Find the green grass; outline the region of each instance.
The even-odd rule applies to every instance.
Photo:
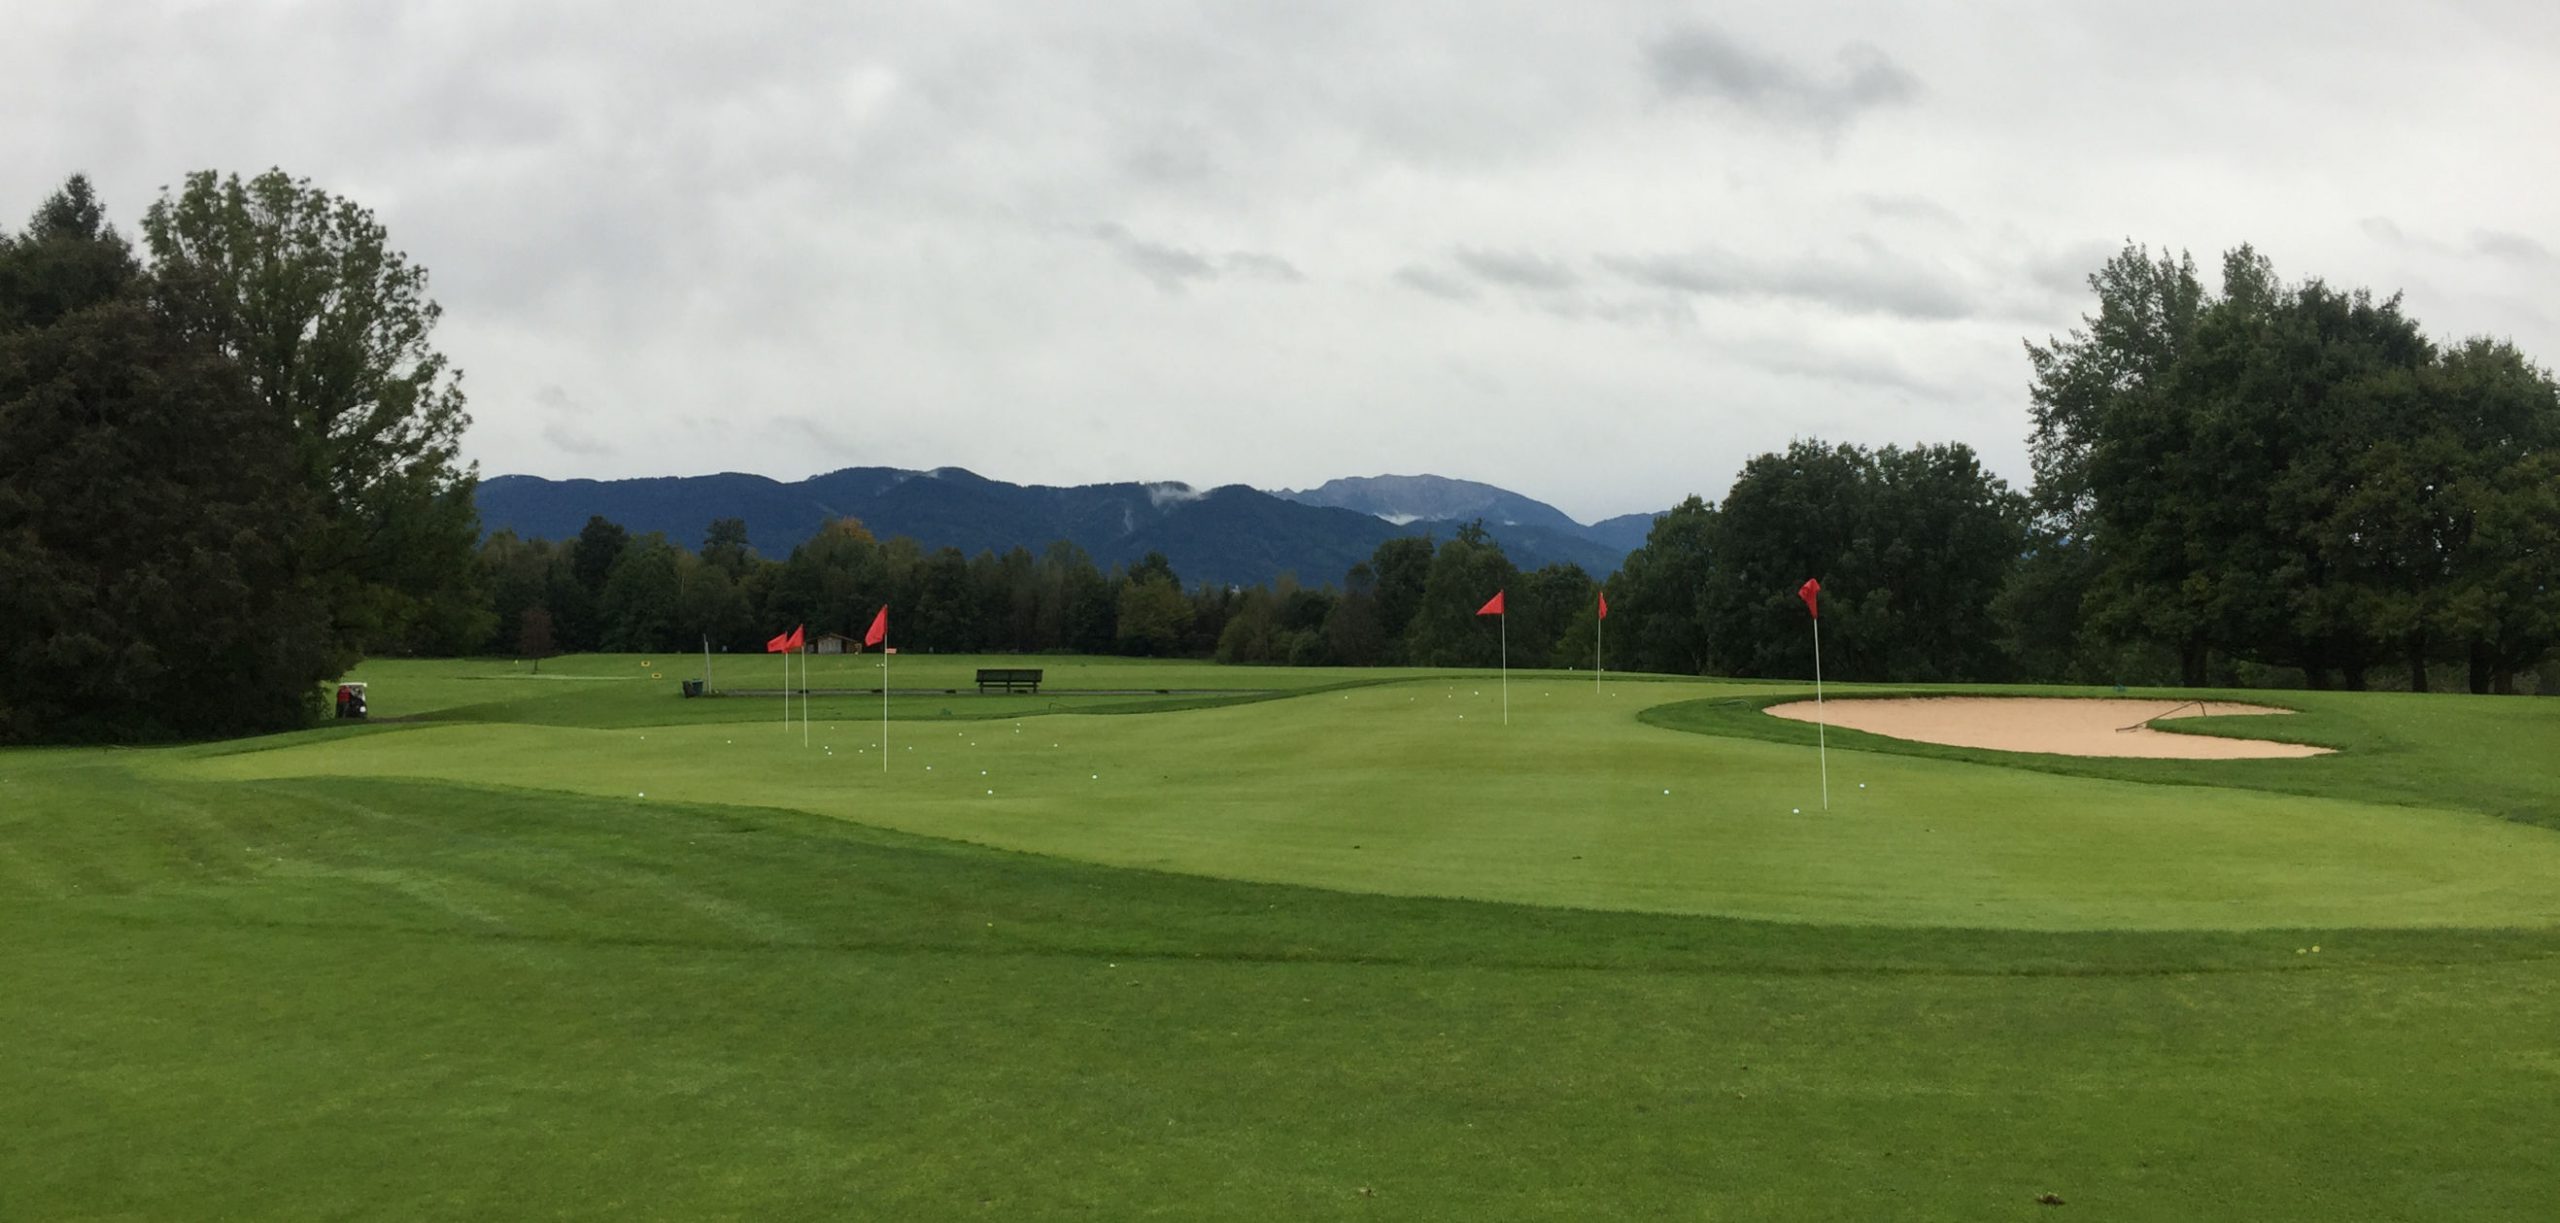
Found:
[[[427,722],[169,750],[0,752],[0,1217],[1761,1218],[2546,1218],[2560,1185],[2560,929],[2534,899],[2557,890],[2545,829],[2500,819],[2535,782],[2470,778],[2465,758],[2528,759],[2542,726],[2527,702],[2333,696],[2314,711],[2349,765],[2372,742],[2437,775],[2378,796],[2362,773],[2082,775],[1834,743],[1835,784],[1869,778],[1868,810],[1757,814],[1812,784],[1795,743],[1645,725],[1638,711],[1775,686],[1647,683],[1514,675],[1509,729],[1468,705],[1493,677],[1399,681],[1218,709],[893,725],[958,764],[880,777],[847,718],[833,760],[763,720],[678,724],[701,708],[635,682],[480,679],[489,663],[368,666],[385,703],[414,700]],[[522,682],[583,683],[600,730],[464,713],[553,696],[477,691]],[[2127,913],[2157,918],[2150,930],[2084,928]],[[2268,922],[2193,923],[2234,903]],[[1345,679],[1196,668],[1215,678]],[[1681,770],[1669,810],[1650,770]],[[640,660],[567,660],[600,676]]]
[[[1683,735],[1638,724],[1638,711],[1705,692],[1753,693],[1751,685],[1621,684],[1596,695],[1584,677],[1515,676],[1510,726],[1486,677],[1396,682],[1269,703],[1132,717],[1052,716],[946,726],[895,721],[885,773],[865,701],[820,702],[811,748],[777,722],[591,728],[472,724],[227,755],[178,768],[181,776],[244,780],[314,776],[440,778],[626,798],[788,807],[931,835],[1111,864],[1366,891],[1817,922],[2087,929],[2550,925],[2560,920],[2560,835],[2460,809],[2363,802],[2351,784],[2311,797],[2229,786],[2270,761],[2191,763],[2152,776],[2225,781],[2211,790],[2004,768],[1904,754],[1843,751],[1835,758],[1833,810],[1822,812],[1813,758],[1799,746]]]
[[[387,660],[370,663],[350,678],[367,681],[369,713],[377,720],[428,720],[586,727],[731,724],[769,719],[781,725],[783,670],[779,657],[714,655],[710,699],[684,700],[679,685],[703,673],[699,654],[681,657],[590,655],[545,660],[540,666],[513,660]],[[970,721],[1064,712],[1166,712],[1242,703],[1294,693],[1372,684],[1427,674],[1419,671],[1226,667],[1176,660],[1051,657],[904,655],[892,659],[890,715],[897,720]],[[875,656],[811,656],[791,662],[790,689],[815,691],[810,707],[822,716],[879,718],[880,660]],[[973,673],[983,666],[1035,666],[1047,672],[1041,693],[978,693]],[[790,716],[796,728],[803,715],[795,698]]]

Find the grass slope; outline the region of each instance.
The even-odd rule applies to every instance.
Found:
[[[1414,679],[1246,706],[1113,718],[1067,715],[945,725],[894,723],[889,771],[879,769],[877,724],[851,721],[861,702],[819,701],[813,750],[796,730],[765,723],[583,728],[472,724],[226,755],[180,768],[180,776],[243,780],[319,776],[444,779],[663,801],[782,806],[916,832],[1111,864],[1368,891],[1823,922],[2087,929],[2546,925],[2560,922],[2560,834],[2459,809],[2375,803],[2232,787],[2272,761],[2218,762],[2152,772],[2190,783],[2168,787],[1895,753],[1836,752],[1833,810],[1822,813],[1811,759],[1794,745],[1676,734],[1636,724],[1638,710],[1706,692],[1772,694],[1773,686],[1626,683],[1599,693],[1567,676],[1521,675],[1512,685],[1510,726],[1489,677]]]
[[[1103,865],[910,835],[847,819],[902,806],[966,815],[972,803],[930,790],[862,812],[777,807],[820,761],[761,753],[718,803],[561,792],[559,776],[507,780],[517,750],[565,775],[648,761],[636,729],[579,731],[603,758],[534,747],[568,728],[433,724],[155,752],[0,752],[0,1217],[1744,1218],[2543,1219],[2560,1188],[2560,1154],[2536,1138],[2560,1120],[2560,933],[2549,928],[2085,931],[1789,923],[1362,894]],[[1422,695],[1411,683],[1158,717],[1024,719],[1079,729],[1097,753],[1125,734],[1194,800],[1224,760],[1251,786],[1285,776],[1301,717],[1374,739],[1373,782],[1416,768],[1451,779],[1489,766],[1412,754],[1477,744],[1455,722],[1409,741],[1303,710]],[[1639,726],[1630,711],[1586,735],[1726,760],[1702,784],[1743,786],[1754,753],[1797,749]],[[1876,755],[1928,776],[2177,793],[2212,806],[2244,791],[2029,773],[1955,760]],[[331,759],[467,751],[461,780],[317,775]],[[599,680],[595,716],[629,727],[661,696]],[[1005,722],[939,727],[994,754]],[[2446,812],[2498,803],[2453,772]],[[1659,704],[1705,688],[1644,686],[1627,704]],[[2463,813],[2464,827],[2551,835]],[[1561,786],[1634,784],[1601,770]],[[1810,850],[1767,869],[1819,870]]]

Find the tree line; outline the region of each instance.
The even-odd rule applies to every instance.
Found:
[[[839,518],[782,558],[763,557],[749,547],[743,519],[710,522],[698,548],[594,517],[574,539],[542,542],[499,531],[479,551],[490,634],[468,650],[535,657],[581,651],[759,650],[770,635],[803,625],[811,636],[859,634],[878,605],[895,608],[893,644],[910,651],[1110,654],[1206,658],[1245,664],[1488,666],[1498,661],[1497,626],[1472,614],[1496,590],[1508,589],[1510,658],[1522,666],[1589,665],[1588,631],[1598,586],[1580,567],[1561,564],[1522,574],[1478,525],[1463,527],[1450,540],[1392,539],[1337,581],[1311,586],[1288,576],[1253,587],[1185,584],[1161,553],[1106,571],[1072,541],[968,556],[956,548],[927,549],[909,538],[876,539],[859,521]]]
[[[2254,249],[2229,251],[2210,290],[2191,259],[2130,245],[2088,278],[2097,305],[2068,336],[2027,343],[2033,483],[2014,491],[1962,444],[1867,447],[1805,440],[1748,461],[1720,501],[1693,496],[1657,519],[1645,542],[1605,578],[1562,564],[1523,573],[1481,529],[1389,541],[1347,572],[1247,586],[1186,585],[1160,555],[1105,572],[1072,543],[967,555],[834,522],[783,558],[756,555],[739,520],[712,522],[698,543],[630,534],[599,518],[572,541],[479,537],[459,375],[429,343],[440,309],[370,211],[278,170],[249,179],[196,172],[148,206],[138,251],[76,175],[0,248],[0,741],[196,738],[300,726],[318,711],[324,683],[367,655],[755,648],[779,628],[855,634],[876,605],[893,605],[902,649],[1184,656],[1267,664],[1484,666],[1504,636],[1474,609],[1505,590],[1510,660],[1525,667],[1591,667],[1606,593],[1608,665],[1663,673],[1800,676],[1811,670],[1812,632],[1792,592],[1808,576],[1823,581],[1825,670],[1843,679],[2438,687],[2514,692],[2560,648],[2560,387],[2508,341],[2430,339],[2395,297],[2280,277]]]

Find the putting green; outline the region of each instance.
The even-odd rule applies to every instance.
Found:
[[[800,809],[919,833],[1108,864],[1373,892],[1831,923],[2055,929],[2560,925],[2560,833],[2467,812],[2196,785],[2156,785],[1841,749],[1831,753],[1832,809],[1822,811],[1809,752],[1793,745],[1685,734],[1638,723],[1638,710],[1675,701],[1795,690],[1708,683],[1615,683],[1598,695],[1585,677],[1514,676],[1505,726],[1493,678],[1415,680],[1233,707],[1154,714],[1025,716],[1019,720],[891,724],[891,768],[884,773],[862,702],[820,702],[814,747],[766,722],[614,729],[460,723],[302,740],[264,750],[155,761],[153,766],[200,778],[411,777],[633,798]]]

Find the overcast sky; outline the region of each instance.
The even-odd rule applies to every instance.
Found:
[[[2023,484],[2027,370],[2019,340],[2067,329],[2092,303],[2082,278],[2125,239],[2190,250],[2210,270],[2226,246],[2253,241],[2285,275],[2400,291],[2434,337],[2507,336],[2546,364],[2560,358],[2559,17],[2544,3],[1707,4],[1597,2],[564,4],[425,2],[12,4],[0,43],[0,220],[13,230],[69,172],[88,172],[129,234],[156,192],[190,169],[285,169],[373,207],[447,310],[436,344],[464,368],[483,472],[606,477],[746,470],[792,479],[846,465],[959,466],[1026,484],[1136,479],[1303,487],[1337,475],[1431,472],[1509,486],[1588,520],[1722,493],[1741,460],[1802,435],[1869,443],[1963,440]]]

